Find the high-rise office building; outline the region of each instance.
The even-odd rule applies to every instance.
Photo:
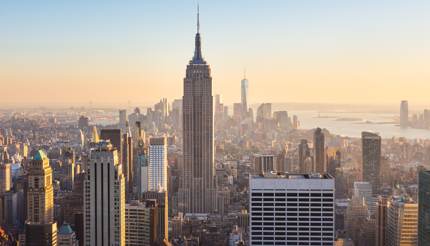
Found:
[[[409,124],[408,104],[408,101],[406,100],[402,100],[400,106],[400,127],[405,128],[407,128]]]
[[[158,209],[157,204],[155,200],[146,200],[142,202],[136,201],[131,201],[130,204],[126,204],[125,210],[126,226],[126,246],[154,245],[157,243],[158,233],[158,214]]]
[[[201,39],[199,29],[199,19],[197,14],[197,33],[195,37],[195,47],[194,56],[187,66],[186,73],[184,80],[183,113],[183,169],[181,193],[181,200],[184,205],[183,208],[186,212],[199,213],[211,212],[216,210],[216,191],[214,175],[214,148],[213,113],[212,78],[210,74],[210,67],[203,58],[201,50]]]
[[[263,176],[254,176],[250,177],[249,185],[250,189],[250,245],[333,245],[335,236],[335,227],[334,220],[335,216],[334,207],[334,192],[335,186],[334,181],[329,175],[293,174],[268,174]]]
[[[65,148],[63,154],[62,158],[63,160],[62,170],[65,176],[63,180],[62,181],[62,185],[61,185],[64,190],[68,190],[70,191],[72,190],[74,185],[75,171],[75,154],[72,148]]]
[[[298,147],[299,157],[299,171],[302,173],[309,173],[313,171],[313,169],[311,166],[307,165],[309,159],[312,159],[309,146],[306,139],[302,139]]]
[[[377,200],[373,195],[372,190],[372,186],[369,182],[355,181],[353,184],[353,196],[358,198],[365,203],[369,214],[370,215],[374,214],[376,210],[376,206]]]
[[[123,174],[125,179],[126,189],[128,192],[132,192],[133,184],[134,171],[133,154],[133,143],[131,134],[129,129],[125,130],[117,129],[102,129],[101,131],[100,138],[103,140],[109,140],[113,148],[114,148],[118,151],[119,164],[121,164]]]
[[[418,230],[418,245],[423,246],[430,246],[430,171],[423,170],[419,172],[418,185],[418,204],[419,210],[418,217],[419,215]]]
[[[154,137],[149,140],[150,144],[149,145],[149,163],[148,174],[149,190],[154,191],[167,191],[167,142],[166,137]]]
[[[84,185],[84,245],[89,246],[118,245],[125,246],[125,182],[117,151],[109,141],[100,141],[91,151],[90,161],[88,165]]]
[[[380,183],[380,177],[381,155],[381,138],[378,134],[369,132],[362,132],[362,176],[363,180],[371,183],[372,187],[372,191],[374,194],[378,191]]]
[[[273,155],[267,154],[265,155],[259,154],[255,155],[254,156],[254,170],[253,174],[256,175],[267,173],[269,173],[273,171],[276,171],[276,157]]]
[[[121,156],[122,151],[121,151],[123,146],[122,145],[122,139],[121,130],[119,129],[102,129],[100,132],[100,139],[105,140],[109,140],[113,148],[114,147],[118,151],[119,159],[120,157],[119,162],[122,163],[122,154]]]
[[[272,104],[270,103],[263,103],[258,107],[257,112],[256,118],[257,122],[258,122],[273,118],[272,117]]]
[[[6,151],[3,152],[0,162],[0,196],[5,193],[9,191],[11,187],[11,165],[9,160],[8,155]]]
[[[242,113],[242,117],[243,117],[247,116],[248,110],[248,89],[249,83],[245,75],[244,77],[241,81],[241,97]]]
[[[133,191],[134,183],[134,177],[133,146],[133,142],[131,134],[129,127],[122,135],[122,162],[121,164],[123,169],[123,173],[125,178],[126,186],[126,190],[130,195]]]
[[[346,210],[345,223],[345,227],[349,237],[353,239],[356,244],[358,244],[360,240],[361,234],[360,232],[363,224],[366,220],[368,217],[368,211],[365,202],[360,197],[354,196],[353,196],[349,203],[349,204]]]
[[[387,213],[388,203],[387,198],[383,197],[379,197],[378,200],[377,204],[376,217],[376,239],[375,246],[383,246],[385,245],[386,237]]]
[[[168,195],[167,191],[150,191],[143,193],[143,197],[142,195],[143,200],[155,200],[156,202],[156,206],[158,211],[157,214],[157,218],[158,222],[157,223],[158,227],[157,232],[157,241],[160,245],[162,244],[164,240],[168,240],[169,236],[168,231],[168,209],[169,211],[168,202]]]
[[[314,164],[314,172],[317,172],[322,174],[326,172],[326,165],[325,142],[325,138],[324,134],[321,129],[322,128],[317,128],[314,132],[313,138]]]
[[[120,111],[119,109],[119,128],[124,131],[126,130],[127,120],[127,111],[125,109],[121,109]]]
[[[27,218],[25,228],[25,234],[26,240],[25,245],[32,246],[57,245],[57,225],[54,219],[54,195],[52,182],[53,174],[52,170],[49,164],[49,159],[43,150],[38,150],[34,155],[28,168],[27,208]]]
[[[291,123],[289,118],[288,113],[287,111],[276,111],[273,113],[273,117],[277,124],[281,129],[288,129],[291,127]]]
[[[393,198],[389,203],[387,213],[386,237],[385,246],[390,246],[417,245],[418,223],[418,204],[410,201],[408,201],[403,198]]]
[[[136,187],[137,185],[136,193],[137,191],[139,198],[143,192],[149,191],[149,167],[148,162],[149,164],[148,157],[147,148],[146,148],[142,146],[142,147],[138,152],[136,156]]]

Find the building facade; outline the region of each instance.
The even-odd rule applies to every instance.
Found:
[[[276,157],[273,155],[265,154],[267,155],[261,154],[256,154],[258,155],[254,155],[254,175],[264,174],[265,173],[269,173],[273,171],[276,171]]]
[[[378,191],[380,184],[380,179],[381,157],[381,138],[378,134],[370,132],[362,132],[362,176],[363,180],[371,183],[372,187],[372,191],[374,194]]]
[[[25,245],[32,246],[57,245],[57,225],[54,219],[54,195],[52,182],[53,176],[52,169],[49,164],[49,159],[43,150],[38,150],[31,161],[28,170],[27,208],[27,218],[25,228],[25,234],[26,240]]]
[[[166,137],[154,137],[149,139],[149,151],[148,182],[148,186],[150,191],[167,191],[167,142]]]
[[[113,147],[109,141],[100,141],[91,151],[90,161],[87,168],[86,177],[84,183],[84,245],[89,246],[117,245],[121,246],[125,245],[125,181],[119,161],[117,150]]]
[[[418,204],[410,201],[405,200],[402,198],[394,198],[388,203],[387,218],[386,233],[386,237],[385,246],[396,246],[413,245],[417,245],[418,221]]]
[[[400,106],[400,126],[403,128],[407,128],[409,124],[408,104],[408,101],[404,100],[402,100]]]
[[[245,76],[241,81],[241,97],[242,113],[242,117],[246,117],[248,112],[248,89],[249,83]]]
[[[131,203],[126,205],[125,211],[126,225],[126,245],[129,246],[153,245],[156,243],[158,226],[157,213],[158,211],[156,201],[152,200],[147,200],[143,202],[135,201],[131,201]]]
[[[183,173],[180,194],[183,212],[200,213],[208,213],[216,210],[216,191],[214,173],[214,144],[213,111],[212,80],[210,67],[203,58],[201,50],[201,39],[199,31],[199,21],[195,39],[195,50],[193,58],[189,63],[186,70],[186,75],[184,79],[183,110]]]
[[[250,206],[250,245],[333,245],[335,237],[335,229],[334,192],[335,188],[334,179],[327,175],[289,174],[270,174],[262,176],[254,176],[250,177],[250,198],[249,202]]]
[[[314,155],[314,172],[320,173],[322,174],[326,172],[326,164],[325,143],[325,138],[324,134],[321,129],[322,128],[317,128],[314,132],[313,138],[313,142],[314,146],[313,145]]]
[[[418,193],[418,210],[419,208],[418,217],[419,220],[418,225],[418,245],[423,246],[430,246],[430,171],[424,171],[424,170],[419,173],[419,177],[418,182],[419,182]]]

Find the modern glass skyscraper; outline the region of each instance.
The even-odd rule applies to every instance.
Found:
[[[242,115],[243,117],[247,115],[248,109],[248,89],[249,83],[245,76],[244,79],[241,80],[241,99],[242,111]]]
[[[422,171],[419,173],[419,177],[418,207],[419,211],[418,216],[418,245],[423,246],[430,246],[430,171]]]
[[[373,193],[376,193],[379,188],[381,156],[381,138],[378,134],[369,132],[362,132],[362,163],[363,181],[367,181],[371,183]]]
[[[402,102],[401,100],[400,111],[400,126],[403,128],[407,128],[409,124],[408,109],[408,101],[404,100]]]
[[[198,213],[207,213],[216,210],[216,192],[214,180],[214,154],[213,147],[214,143],[213,134],[213,107],[212,84],[212,78],[210,74],[210,67],[202,57],[201,46],[201,40],[199,30],[199,15],[197,15],[197,32],[195,38],[195,47],[194,56],[187,66],[184,82],[183,109],[183,158],[184,172],[182,178],[181,196],[183,204],[183,209],[185,212]]]

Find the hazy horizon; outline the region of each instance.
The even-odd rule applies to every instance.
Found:
[[[430,30],[430,2],[416,0],[412,1],[370,1],[348,2],[337,0],[320,2],[312,1],[200,1],[203,55],[212,68],[213,92],[221,95],[224,102],[231,104],[240,100],[240,83],[245,68],[250,87],[249,96],[251,103],[266,102],[283,102],[368,105],[396,105],[405,98],[412,108],[418,105],[429,105],[430,75],[428,64],[430,34],[424,30]],[[194,37],[196,30],[196,1],[120,1],[93,1],[54,2],[36,1],[6,1],[0,3],[0,27],[3,37],[0,41],[0,83],[4,92],[0,98],[1,108],[16,105],[37,107],[42,106],[72,106],[99,105],[149,105],[164,97],[171,99],[181,98],[186,66],[193,53]]]

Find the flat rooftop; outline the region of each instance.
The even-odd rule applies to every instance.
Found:
[[[302,174],[277,172],[271,172],[273,173],[268,173],[257,175],[253,175],[252,178],[255,179],[273,178],[274,179],[333,179],[332,175],[327,174],[313,173]]]

